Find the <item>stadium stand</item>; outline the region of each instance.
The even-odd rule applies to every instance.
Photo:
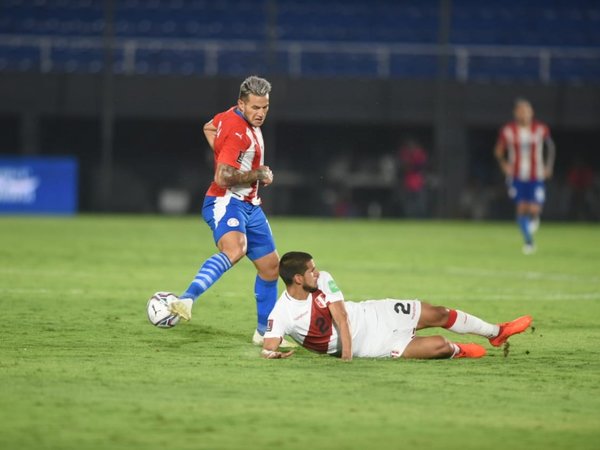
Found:
[[[441,10],[437,1],[343,0],[270,0],[121,0],[114,2],[115,72],[137,74],[213,75],[237,75],[255,71],[314,77],[336,76],[433,78],[438,74],[437,57]],[[600,81],[600,3],[594,0],[548,0],[485,2],[474,0],[454,0],[452,4],[448,50],[451,62],[456,77],[479,81],[529,80]],[[4,0],[0,8],[0,70],[98,73],[104,68],[103,35],[105,28],[104,2],[100,0]],[[361,45],[355,52],[347,51],[347,45]],[[79,39],[88,40],[84,46],[77,43]],[[462,66],[458,62],[459,53],[463,55]],[[240,42],[253,45],[239,47]]]

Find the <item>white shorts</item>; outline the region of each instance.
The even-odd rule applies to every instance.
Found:
[[[364,308],[365,318],[363,335],[356,340],[362,342],[355,350],[354,355],[361,357],[389,357],[396,358],[400,357],[409,343],[414,339],[416,330],[421,313],[421,302],[417,300],[384,299],[361,302]]]

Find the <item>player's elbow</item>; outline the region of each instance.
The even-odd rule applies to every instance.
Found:
[[[346,311],[339,311],[334,318],[334,322],[335,321],[337,326],[339,327],[344,326],[349,326],[349,319],[348,315]]]
[[[215,183],[221,188],[225,188],[223,189],[229,188],[233,186],[230,176],[228,176],[225,170],[217,170],[215,174],[214,179]]]
[[[214,182],[221,188],[227,188],[229,187],[225,179],[221,174],[217,173],[214,177]]]
[[[502,160],[504,155],[502,154],[504,153],[501,147],[496,147],[494,151],[494,155],[497,160]]]

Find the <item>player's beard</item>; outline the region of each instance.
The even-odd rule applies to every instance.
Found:
[[[318,289],[318,287],[317,286],[313,287],[306,284],[303,284],[303,288],[306,292],[313,293],[317,291]]]

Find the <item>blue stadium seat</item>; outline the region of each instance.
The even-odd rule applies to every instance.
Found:
[[[0,71],[40,71],[40,50],[38,47],[28,46],[20,47],[16,48],[11,46],[5,46],[0,43]]]
[[[340,74],[348,76],[365,77],[378,77],[378,64],[376,59],[373,55],[369,54],[334,53],[322,52],[314,53],[308,52],[302,55],[302,74],[309,77],[318,76],[333,77]]]
[[[205,70],[205,59],[204,52],[199,50],[167,49],[139,49],[136,53],[135,67],[134,71],[138,74],[156,74],[163,75],[167,74],[184,75],[203,74]]]
[[[540,77],[539,59],[534,57],[509,57],[487,56],[474,56],[469,59],[469,79],[486,82],[493,81],[509,81],[513,80],[526,81],[539,81]]]
[[[227,75],[238,76],[250,73],[265,74],[267,71],[267,61],[264,52],[256,51],[224,51],[219,53],[218,62],[218,72]]]
[[[434,44],[439,40],[439,3],[419,0],[277,0],[274,26],[277,39],[283,43],[297,41],[345,43]],[[600,48],[600,3],[596,0],[505,0],[501,2],[483,2],[479,0],[454,0],[452,4],[450,42],[461,46],[486,45]],[[115,2],[115,31],[117,39],[186,40],[232,40],[251,41],[261,47],[267,44],[268,0],[120,0]],[[103,0],[3,0],[0,18],[0,34],[33,36],[84,37],[101,39],[105,30]],[[303,76],[378,76],[376,59],[358,52],[351,54],[307,52],[302,55]],[[139,73],[201,74],[206,70],[203,51],[138,49],[135,70]],[[539,64],[536,58],[499,58],[491,55],[474,57],[470,62],[470,76],[480,80],[539,80]],[[286,51],[277,52],[270,62],[264,52],[227,51],[218,55],[219,74],[239,75],[250,71],[289,74],[290,62]],[[393,77],[431,78],[437,73],[436,57],[393,55],[390,60],[390,72]],[[552,60],[550,78],[560,80],[597,80],[597,65],[594,61],[572,59]],[[30,46],[11,48],[0,46],[1,70],[40,70],[40,50]],[[52,52],[57,59],[53,70],[97,71],[99,60],[93,51],[67,49]],[[115,72],[125,71],[122,51],[115,63]]]
[[[408,55],[397,55],[392,55],[390,62],[390,72],[392,77],[399,78],[424,78],[429,79],[437,77],[438,67],[438,61],[436,56]]]
[[[551,79],[558,81],[581,82],[597,80],[600,80],[600,58],[558,58],[551,61]]]
[[[104,67],[104,52],[102,48],[63,48],[52,49],[52,71],[58,72],[75,73],[100,73]],[[115,51],[113,62],[117,67],[122,60],[122,55],[120,51]]]

